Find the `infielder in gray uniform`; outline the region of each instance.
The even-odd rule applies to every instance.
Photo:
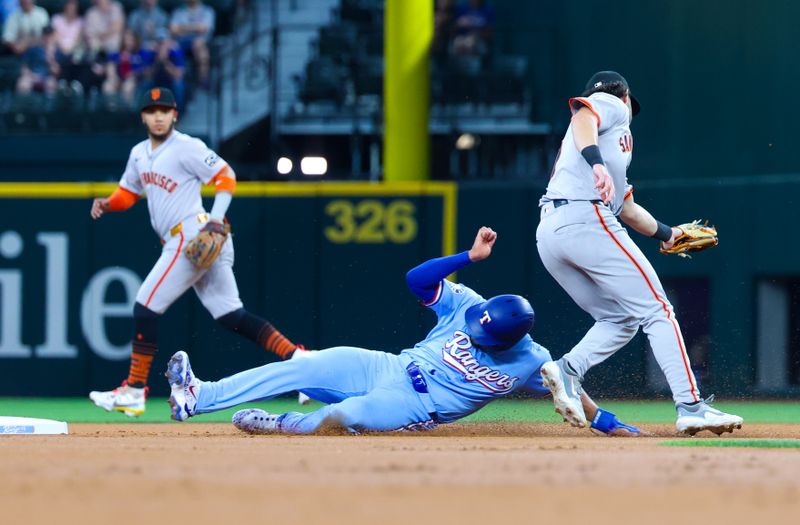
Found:
[[[616,72],[602,71],[591,77],[582,96],[569,100],[573,120],[566,133],[545,194],[540,201],[541,220],[537,230],[537,246],[543,265],[579,306],[594,318],[595,324],[578,344],[557,362],[558,368],[542,369],[545,384],[552,390],[566,389],[568,404],[556,404],[556,410],[575,426],[586,426],[586,419],[579,400],[582,378],[590,368],[604,361],[631,340],[641,326],[647,335],[653,352],[670,386],[677,409],[677,431],[690,434],[709,429],[718,434],[741,427],[742,417],[724,413],[709,406],[712,399],[703,400],[691,368],[682,335],[672,307],[652,266],[628,234],[621,221],[640,234],[660,240],[663,248],[670,248],[681,231],[657,221],[645,208],[635,202],[626,174],[632,156],[633,140],[629,126],[640,107],[624,78]],[[555,400],[566,398],[554,395]]]

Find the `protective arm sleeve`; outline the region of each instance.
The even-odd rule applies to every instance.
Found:
[[[210,214],[210,218],[215,221],[222,222],[229,207],[232,201],[232,193],[225,191],[217,191],[213,205]]]
[[[140,196],[122,187],[117,187],[113,193],[109,197],[107,210],[114,212],[125,211],[134,205]]]
[[[406,276],[407,284],[410,290],[425,303],[429,303],[435,298],[440,282],[449,275],[470,264],[469,252],[467,251],[458,254],[429,260],[417,266],[409,271]]]
[[[211,219],[219,222],[223,221],[226,213],[231,203],[233,194],[235,192],[236,184],[235,174],[229,166],[225,166],[212,179],[208,184],[215,187],[216,191],[215,199],[210,214]]]

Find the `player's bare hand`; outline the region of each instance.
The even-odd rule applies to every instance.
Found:
[[[93,219],[99,219],[107,211],[109,204],[109,198],[96,198],[93,202],[90,214]]]
[[[676,227],[672,227],[672,236],[670,240],[661,242],[661,249],[666,250],[671,249],[674,244],[679,236],[683,234],[682,230]]]
[[[613,200],[615,192],[615,189],[613,181],[605,166],[601,164],[595,164],[592,169],[595,181],[595,188],[598,191],[603,202],[608,205]]]
[[[497,233],[489,227],[481,227],[478,232],[472,247],[469,251],[469,259],[474,262],[486,259],[490,254],[497,238]]]

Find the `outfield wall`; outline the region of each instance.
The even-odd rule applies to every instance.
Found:
[[[492,259],[461,271],[457,277],[485,295],[514,292],[529,296],[538,315],[534,336],[558,356],[578,341],[591,322],[554,283],[538,261],[534,240],[540,188],[532,185],[454,185],[446,183],[384,185],[354,184],[241,184],[230,213],[236,249],[235,269],[242,297],[248,309],[267,317],[293,339],[314,348],[346,344],[396,352],[422,338],[434,320],[405,288],[404,272],[422,260],[469,247],[477,227],[488,224],[501,233]],[[0,198],[9,221],[0,234],[0,395],[84,395],[89,389],[111,387],[126,376],[131,311],[137,287],[159,255],[160,244],[152,232],[143,202],[124,214],[112,214],[95,223],[88,216],[92,195],[106,195],[114,186],[98,184],[0,184]],[[635,196],[663,220],[675,222],[709,215],[720,229],[721,246],[689,260],[658,256],[654,240],[636,238],[665,281],[685,331],[687,345],[706,391],[726,395],[772,392],[797,393],[795,286],[800,266],[800,250],[781,237],[776,225],[793,223],[793,200],[800,190],[799,176],[775,176],[737,180],[720,187],[715,181],[650,182],[637,187]],[[271,360],[252,344],[218,328],[190,291],[167,312],[160,323],[160,352],[154,367],[153,393],[164,394],[167,386],[159,376],[169,355],[179,349],[189,350],[202,377],[215,378]],[[664,389],[641,336],[590,377],[591,389],[610,395],[650,395]]]

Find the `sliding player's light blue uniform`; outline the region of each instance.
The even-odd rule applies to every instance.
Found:
[[[278,430],[291,433],[311,433],[327,422],[343,426],[352,431],[381,431],[428,428],[465,417],[492,401],[515,391],[524,390],[543,395],[550,393],[542,384],[539,368],[551,359],[549,352],[535,342],[526,333],[511,346],[498,351],[480,349],[473,345],[475,326],[470,330],[466,312],[472,306],[489,304],[478,294],[466,286],[445,281],[444,276],[470,263],[466,253],[431,261],[423,277],[430,281],[430,295],[415,288],[409,272],[409,284],[438,316],[437,324],[423,341],[397,355],[351,347],[335,347],[246,371],[216,382],[200,382],[194,414],[212,412],[247,402],[271,398],[290,391],[300,390],[313,398],[331,404],[308,414],[290,412],[279,416]],[[493,323],[488,309],[480,321],[480,325]],[[525,333],[533,323],[533,310]]]

